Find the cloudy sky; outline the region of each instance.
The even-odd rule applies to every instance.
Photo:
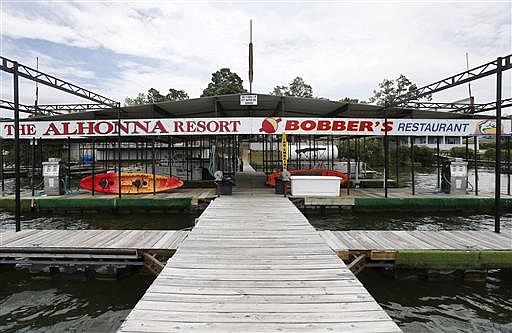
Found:
[[[244,79],[244,85],[248,87],[247,75],[249,19],[253,19],[255,70],[253,91],[267,94],[273,86],[289,83],[295,76],[301,76],[311,85],[316,96],[337,100],[346,96],[367,100],[384,77],[391,79],[403,74],[421,86],[465,70],[465,53],[469,52],[470,66],[475,66],[511,53],[511,0],[505,1],[300,1],[177,2],[159,1],[116,2],[96,1],[65,2],[1,1],[1,55],[34,67],[38,56],[40,70],[70,81],[120,101],[152,87],[164,92],[170,87],[186,90],[191,97],[198,97],[211,79],[211,73],[222,67],[229,67]],[[495,79],[486,79],[472,85],[477,104],[495,99]],[[74,98],[46,88],[40,88],[40,104],[76,102]],[[437,101],[453,101],[467,97],[467,85],[433,97]],[[32,104],[34,100],[33,83],[22,81],[21,103]],[[1,73],[1,98],[12,100],[11,76]],[[511,89],[510,76],[507,72],[504,84],[504,96],[509,97]]]

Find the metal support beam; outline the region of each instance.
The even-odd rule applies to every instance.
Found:
[[[117,162],[118,182],[118,196],[121,200],[122,195],[122,191],[121,180],[122,182],[121,173],[121,125],[121,110],[120,105],[117,105],[117,113],[118,127],[117,132],[118,130],[117,141],[118,151],[117,158]]]
[[[384,188],[385,198],[388,198],[388,189],[389,167],[389,152],[388,131],[387,127],[388,117],[388,104],[387,101],[384,110],[384,128],[385,130],[383,144],[384,142],[384,183],[383,181]]]
[[[93,101],[100,104],[107,105],[114,108],[118,107],[119,103],[115,101],[103,96],[86,89],[44,73],[37,70],[21,64],[19,64],[15,61],[8,59],[4,57],[0,57],[1,61],[0,66],[0,70],[10,73],[16,73],[16,76],[22,77],[74,95],[80,97]]]
[[[507,55],[503,57],[500,57],[496,60],[449,77],[417,89],[413,92],[405,94],[396,98],[392,105],[393,106],[402,105],[410,100],[417,99],[460,85],[488,76],[495,74],[499,71],[501,72],[512,68],[512,63],[511,61],[512,55]],[[501,98],[501,93],[500,95],[500,99],[496,101],[496,104],[500,104]]]
[[[502,132],[501,123],[501,107],[502,85],[502,72],[503,70],[502,65],[503,59],[499,56],[496,61],[497,65],[496,76],[496,141],[495,175],[495,232],[500,234],[501,204],[501,136]],[[510,56],[508,59],[508,65],[510,65]]]
[[[20,232],[21,228],[21,224],[20,219],[21,215],[20,180],[20,154],[19,121],[19,66],[17,62],[14,62],[12,66],[13,80],[14,113],[14,121],[15,151],[15,230]]]
[[[411,187],[412,192],[412,195],[415,195],[415,169],[414,146],[414,141],[412,136],[410,136],[410,149],[411,169],[411,183],[412,189]]]
[[[92,168],[91,172],[92,184],[92,190],[91,188],[92,196],[96,195],[95,194],[95,167],[96,163],[95,146],[95,140],[96,139],[92,138],[92,145],[91,158]]]

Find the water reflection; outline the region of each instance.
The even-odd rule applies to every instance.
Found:
[[[138,274],[116,281],[83,281],[64,278],[34,281],[27,273],[16,271],[8,267],[2,267],[0,271],[1,276],[0,301],[0,332],[115,332],[139,299],[154,279],[148,275]]]

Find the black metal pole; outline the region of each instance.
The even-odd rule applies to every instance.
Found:
[[[118,128],[118,134],[117,138],[118,144],[117,164],[118,178],[118,197],[121,198],[122,196],[122,191],[121,180],[122,182],[121,173],[121,157],[122,159],[121,152],[121,109],[119,104],[117,108]]]
[[[347,172],[348,176],[347,187],[347,195],[350,195],[350,190],[351,172],[351,160],[350,141],[350,136],[347,140],[347,154],[348,158],[347,165]]]
[[[478,190],[479,192],[478,183],[478,149],[477,136],[474,136],[474,164],[475,182],[475,195],[478,196]]]
[[[384,146],[384,186],[385,198],[388,198],[388,189],[389,167],[389,154],[388,133],[387,127],[388,115],[388,103],[387,101],[384,110],[385,119],[384,122],[384,142],[383,140]]]
[[[172,177],[172,136],[169,137],[169,142],[167,147],[168,151],[167,153],[169,156],[168,155],[169,163],[169,177]]]
[[[414,144],[413,137],[410,137],[410,149],[411,167],[411,179],[412,191],[412,195],[415,195],[415,169],[414,148]]]
[[[36,196],[35,195],[35,186],[34,182],[35,172],[35,157],[36,155],[35,150],[36,140],[34,137],[32,141],[31,160],[31,179],[30,177],[31,193],[32,197]]]
[[[511,195],[511,155],[510,134],[507,138],[507,195]]]
[[[355,140],[355,154],[356,172],[356,177],[357,183],[359,186],[360,168],[360,161],[359,157],[360,152],[359,148],[359,137],[356,137]]]
[[[437,165],[437,188],[440,189],[441,183],[441,174],[440,155],[440,138],[441,137],[437,136],[436,143]]]
[[[157,194],[156,193],[156,175],[155,156],[155,139],[153,136],[152,143],[152,167],[153,185],[153,195]]]
[[[502,87],[502,58],[498,56],[497,60],[496,85],[496,148],[495,171],[495,232],[500,234],[501,204],[501,136],[502,132],[501,125],[501,109]]]
[[[469,166],[469,138],[467,135],[465,138],[465,160],[468,164]],[[467,172],[466,175],[466,184],[468,183],[469,177],[469,172]]]
[[[95,140],[96,139],[92,138],[92,143],[91,148],[92,146],[91,157],[91,168],[92,187],[91,192],[92,190],[92,196],[96,195],[95,194],[95,165],[96,161],[94,160],[96,159],[95,154]]]
[[[398,189],[399,185],[399,163],[400,165],[399,156],[400,139],[401,138],[397,136],[394,138],[396,138],[395,157],[395,164],[396,182],[396,186]]]
[[[3,138],[0,137],[0,169],[1,187],[1,196],[4,196],[5,185],[4,178],[4,159],[3,142]]]
[[[68,177],[67,186],[67,190],[70,191],[71,189],[71,139],[69,136],[67,139],[67,169]]]
[[[13,66],[13,72],[14,114],[14,123],[15,145],[15,225],[16,231],[21,231],[21,215],[20,180],[20,149],[19,126],[19,85],[18,63],[14,61]]]
[[[40,138],[39,143],[39,156],[40,154],[39,163],[39,176],[41,180],[42,178],[42,172],[43,170],[42,165],[44,157],[43,156],[43,142],[42,138]]]

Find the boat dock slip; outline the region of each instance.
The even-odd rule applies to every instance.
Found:
[[[301,213],[287,198],[270,195],[259,194],[255,196],[222,196],[211,203],[198,220],[197,224],[129,315],[118,332],[133,332],[298,332],[400,332],[399,328],[382,309],[342,261],[334,253]]]

